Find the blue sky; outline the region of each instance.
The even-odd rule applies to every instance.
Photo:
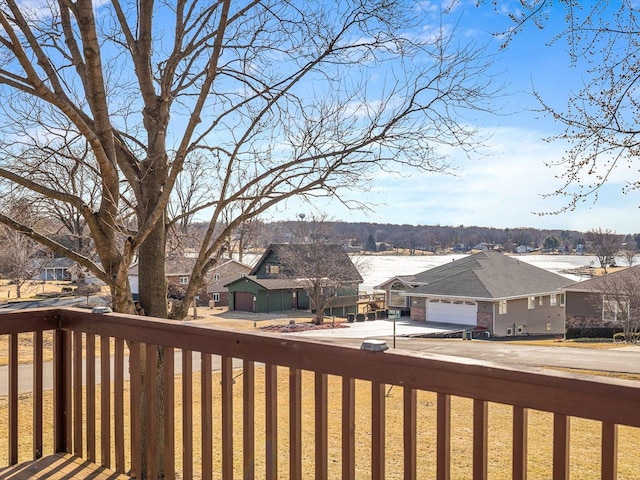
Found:
[[[575,211],[554,215],[540,215],[540,213],[555,211],[565,205],[566,199],[553,196],[545,198],[544,194],[551,193],[562,184],[556,177],[559,171],[545,166],[545,162],[559,161],[567,146],[557,142],[544,142],[545,138],[563,131],[563,126],[533,111],[539,106],[530,91],[535,87],[549,104],[562,109],[570,92],[580,89],[584,71],[582,65],[571,65],[565,39],[549,45],[554,34],[560,31],[565,11],[555,6],[545,29],[540,30],[532,26],[517,34],[506,49],[499,50],[501,40],[492,35],[509,25],[509,20],[495,11],[489,0],[485,6],[475,7],[476,0],[460,0],[447,18],[452,24],[457,23],[460,38],[472,38],[481,43],[490,43],[489,51],[496,54],[493,70],[497,80],[505,84],[503,96],[495,102],[499,106],[497,115],[478,115],[474,124],[487,139],[479,154],[468,160],[456,151],[448,152],[457,169],[454,175],[426,174],[408,171],[402,176],[379,174],[369,193],[353,193],[354,198],[370,203],[372,212],[351,212],[336,202],[317,202],[316,206],[337,220],[434,225],[473,225],[503,228],[529,227],[586,230],[594,228],[612,229],[619,233],[640,232],[640,193],[621,194],[626,178],[615,173],[596,201],[581,203]],[[299,211],[312,212],[311,207],[291,203],[273,214],[276,219],[294,218]],[[441,6],[436,2],[422,2],[423,7],[437,10]]]

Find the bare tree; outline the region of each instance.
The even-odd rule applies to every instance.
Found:
[[[41,257],[39,263],[37,258],[40,248],[38,244],[29,238],[7,227],[2,226],[0,229],[0,242],[3,246],[0,250],[0,270],[6,279],[7,277],[16,287],[16,294],[19,299],[22,295],[22,285],[33,280],[40,270],[46,263],[46,258]]]
[[[169,219],[168,209],[194,158],[207,162],[207,193],[194,205],[185,197],[183,217],[212,212],[186,296],[194,296],[202,277],[216,262],[229,231],[290,197],[333,195],[365,184],[379,168],[442,171],[449,165],[437,152],[440,145],[472,148],[474,130],[467,128],[464,113],[483,106],[492,88],[490,77],[483,76],[489,63],[478,46],[457,41],[455,31],[409,1],[340,3],[317,2],[302,9],[294,2],[257,1],[249,2],[178,0],[175,5],[140,1],[136,7],[113,2],[96,7],[90,0],[42,5],[38,10],[22,9],[15,0],[6,0],[0,9],[0,79],[5,117],[13,120],[2,125],[2,177],[37,194],[68,206],[83,216],[101,262],[65,249],[44,233],[28,228],[4,214],[0,220],[86,267],[111,287],[114,310],[135,313],[126,271],[139,250],[140,301],[149,315],[166,316],[164,260]],[[91,151],[68,159],[88,166],[97,173],[96,196],[89,201],[74,191],[58,190],[47,183],[16,170],[16,161],[25,151],[76,152],[88,145]],[[224,225],[223,212],[240,201],[244,206]],[[48,154],[38,167],[43,172],[57,156]]]
[[[325,311],[339,294],[358,295],[358,285],[362,280],[357,268],[346,253],[342,245],[333,243],[324,216],[301,221],[295,231],[295,237],[298,243],[273,246],[276,250],[276,255],[282,264],[284,276],[297,281],[307,294],[315,311],[314,322],[319,325],[323,323]]]
[[[604,269],[604,273],[606,273],[607,266],[612,265],[615,261],[615,257],[620,249],[622,240],[622,236],[608,229],[595,228],[585,233],[585,239],[589,242],[589,246],[592,253],[597,257],[601,267]]]
[[[640,268],[636,267],[603,276],[599,281],[597,297],[599,301],[598,307],[602,307],[603,317],[622,326],[626,342],[638,342],[637,334],[640,330]]]
[[[46,264],[50,256],[45,255],[41,246],[36,242],[15,230],[3,225],[0,228],[0,243],[2,247],[0,251],[0,270],[5,277],[10,279],[12,283],[16,285],[16,297],[21,298],[23,284],[33,280]],[[13,194],[8,194],[2,200],[2,208],[10,212],[15,218],[19,218],[22,223],[28,225],[36,225],[38,221],[32,206],[27,200],[17,197]]]
[[[631,237],[631,241],[628,241],[622,244],[622,248],[621,252],[628,266],[633,266],[635,260],[638,253],[636,248],[636,244]]]
[[[86,297],[86,305],[89,306],[90,297],[100,292],[102,287],[98,286],[100,285],[83,283],[77,287],[75,291],[76,295],[78,295]]]
[[[415,168],[426,173],[450,168],[438,148],[451,145],[469,152],[477,139],[465,116],[484,104],[496,86],[485,74],[490,63],[480,46],[459,40],[456,30],[410,0],[300,3],[286,0],[138,2],[44,2],[30,9],[15,0],[0,1],[0,87],[4,120],[0,125],[0,176],[13,188],[20,186],[35,195],[69,207],[83,218],[100,260],[64,246],[48,233],[23,223],[6,212],[0,212],[0,222],[75,261],[110,287],[114,311],[136,314],[127,271],[138,254],[140,304],[149,316],[167,317],[165,262],[169,230],[179,218],[207,215],[208,222],[178,316],[184,318],[205,276],[225,250],[225,238],[244,222],[293,197],[338,196],[348,189],[363,188],[379,169],[400,170]],[[24,152],[50,151],[36,167],[42,173],[61,156],[96,172],[95,196],[89,198],[17,169]],[[169,205],[195,157],[207,161],[207,195],[172,219]],[[234,218],[223,220],[223,211],[236,211]]]
[[[640,54],[640,26],[637,7],[632,0],[587,2],[578,2],[574,0],[523,0],[509,14],[514,24],[505,34],[505,45],[517,39],[517,34],[525,28],[545,28],[551,11],[554,19],[565,18],[565,29],[549,40],[554,43],[565,40],[568,44],[568,62],[585,67],[581,84],[567,99],[566,106],[553,105],[538,92],[534,92],[540,103],[541,110],[565,126],[563,133],[550,139],[569,142],[570,147],[562,159],[549,165],[562,167],[563,185],[551,194],[567,197],[567,203],[560,211],[572,210],[590,197],[596,201],[601,188],[609,181],[616,170],[636,171],[640,132],[638,115],[640,78],[637,74],[638,58]],[[624,193],[640,188],[640,178],[631,178],[625,173]]]

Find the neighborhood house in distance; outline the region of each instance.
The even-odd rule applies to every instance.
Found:
[[[640,283],[640,265],[638,265],[569,285],[565,288],[567,301],[566,310],[566,328],[587,328],[591,327],[602,328],[622,328],[629,323],[634,323],[632,320],[638,308],[633,306],[640,297],[638,290]]]
[[[569,279],[504,254],[492,251],[483,251],[413,275],[394,276],[375,288],[385,290],[389,313],[404,314],[409,313],[412,320],[430,322],[458,324],[484,330],[498,336],[563,334],[565,330],[564,319],[564,296],[563,287],[572,282]]]
[[[311,300],[304,288],[309,279],[298,278],[285,265],[282,259],[295,254],[299,246],[295,244],[272,244],[266,250],[249,274],[226,285],[229,290],[229,308],[233,310],[260,313],[278,312],[288,310],[314,310]],[[342,245],[319,244],[314,246],[317,257],[326,259],[333,264],[342,264],[339,275],[342,279],[330,282],[337,285],[324,314],[343,317],[358,313],[358,288],[363,279]],[[304,256],[299,256],[299,260],[303,261]]]

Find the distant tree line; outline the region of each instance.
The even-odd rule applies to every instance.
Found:
[[[515,252],[522,248],[550,252],[571,253],[576,251],[586,253],[592,241],[586,231],[525,228],[497,228],[459,225],[459,226],[388,224],[357,222],[329,221],[327,224],[336,243],[342,243],[346,246],[366,251],[401,250],[405,253],[418,254],[425,252],[459,251],[463,252],[482,244],[499,248],[507,252]],[[271,243],[281,243],[296,242],[294,231],[297,221],[279,221],[277,222],[255,222],[250,239],[244,231],[244,245],[262,248]],[[617,235],[621,248],[635,251],[640,249],[640,234]]]

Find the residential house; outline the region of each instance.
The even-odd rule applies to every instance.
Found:
[[[576,327],[623,327],[622,322],[626,321],[629,315],[628,302],[637,302],[640,298],[640,266],[634,266],[628,268],[568,285],[564,289],[566,301],[565,320],[567,328]],[[624,307],[626,302],[627,306],[626,312]]]
[[[33,260],[34,264],[34,270],[36,273],[36,278],[41,281],[66,281],[72,279],[69,270],[75,263],[73,260],[65,257],[56,257],[54,258],[48,257],[36,258]]]
[[[209,305],[212,300],[217,305],[228,305],[228,289],[223,285],[251,271],[251,267],[234,260],[226,259],[221,259],[219,265],[213,268],[208,272],[207,277],[197,296],[197,305]],[[165,274],[169,288],[169,296],[176,298],[181,298],[181,289],[186,288],[190,280],[195,258],[185,256],[181,257],[168,258],[165,263]],[[137,299],[139,291],[139,279],[138,266],[136,262],[129,270],[129,282],[134,299]]]
[[[567,278],[534,266],[511,256],[488,250],[471,255],[411,276],[396,276],[375,288],[386,289],[390,312],[408,310],[412,320],[431,322],[450,323],[486,329],[496,336],[528,334],[560,334],[564,332],[564,296],[561,288],[571,282]]]
[[[282,259],[300,246],[295,244],[271,244],[248,275],[227,284],[230,294],[229,308],[233,310],[263,313],[293,310],[313,310],[314,306],[305,290],[305,279],[295,277],[287,270]],[[339,262],[343,264],[348,281],[340,281],[336,291],[332,293],[330,308],[326,311],[326,315],[346,316],[350,313],[357,314],[358,294],[358,285],[363,281],[357,269],[342,246],[320,244],[315,246],[318,258],[331,258],[333,262]]]
[[[212,306],[229,306],[229,290],[225,285],[237,279],[244,277],[250,273],[252,268],[245,264],[233,259],[227,259],[212,269],[208,276],[209,280],[206,289],[208,296]]]

